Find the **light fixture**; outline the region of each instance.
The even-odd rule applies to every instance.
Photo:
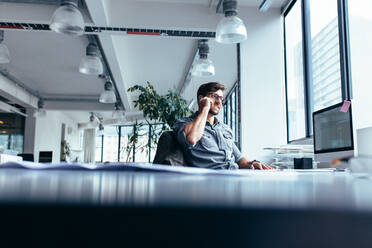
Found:
[[[4,122],[2,121],[0,121],[0,124],[4,124]]]
[[[104,127],[102,123],[99,123],[98,128],[97,135],[99,136],[104,135]]]
[[[99,100],[99,102],[104,103],[116,103],[117,99],[115,93],[113,89],[113,86],[111,82],[107,81],[104,86],[104,90],[101,94]]]
[[[10,54],[8,49],[6,45],[2,43],[4,39],[4,31],[2,30],[0,30],[0,63],[9,63],[10,61]]]
[[[103,65],[101,60],[99,56],[99,51],[97,45],[93,43],[89,43],[89,44],[86,49],[86,56],[83,57],[80,63],[79,68],[79,72],[83,74],[94,75],[101,75],[103,72]]]
[[[78,35],[82,35],[84,31],[84,20],[82,15],[78,8],[78,0],[61,0],[61,6],[55,11],[51,20],[50,29],[58,33],[76,36]]]
[[[95,117],[93,113],[94,112],[90,112],[89,122],[92,123],[95,121]]]
[[[125,121],[126,117],[125,119],[125,113],[124,111],[120,109],[120,102],[116,102],[115,105],[115,109],[112,114],[112,118],[117,120],[121,122],[124,121]]]
[[[44,101],[41,99],[39,99],[38,104],[38,108],[35,112],[33,116],[36,118],[41,118],[46,116],[46,110],[44,108]]]
[[[199,58],[193,66],[192,73],[193,76],[200,77],[209,77],[215,75],[215,70],[214,66],[212,62],[208,57],[209,50],[208,41],[208,40],[199,40]]]
[[[230,44],[231,43],[238,43],[243,41],[247,39],[247,33],[246,28],[242,20],[237,17],[237,0],[225,0],[223,3],[223,10],[225,17],[221,20],[217,26],[216,35],[216,41],[220,43]]]
[[[264,1],[260,4],[259,9],[260,12],[266,12],[270,7],[272,3],[272,0],[262,0]]]

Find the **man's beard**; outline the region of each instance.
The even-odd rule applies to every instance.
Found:
[[[218,115],[219,113],[219,111],[216,112],[211,109],[210,108],[209,113],[213,115]]]

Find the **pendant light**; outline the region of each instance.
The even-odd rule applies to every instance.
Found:
[[[247,39],[247,33],[246,28],[242,20],[237,17],[237,0],[225,0],[223,3],[223,10],[225,17],[221,20],[217,26],[216,35],[216,41],[220,43],[230,44],[233,43],[239,43]]]
[[[2,30],[0,30],[0,63],[9,63],[10,61],[10,54],[8,49],[6,45],[2,43],[4,39],[4,31]]]
[[[75,36],[82,35],[84,31],[84,20],[82,15],[78,8],[78,0],[61,0],[61,6],[55,11],[51,20],[50,29],[58,33],[66,34]]]
[[[208,44],[208,40],[202,39],[204,40],[199,40],[199,58],[193,66],[192,73],[193,76],[200,77],[209,77],[215,75],[215,69],[213,64],[211,60],[209,59],[208,58],[209,48]]]
[[[107,81],[104,86],[104,90],[101,94],[100,97],[99,102],[104,103],[116,103],[117,99],[115,93],[113,89],[113,86],[111,82],[109,81]]]
[[[100,136],[104,135],[104,127],[102,123],[99,123],[98,128],[97,135]]]
[[[38,102],[38,108],[35,112],[33,116],[36,118],[41,118],[46,116],[46,110],[44,108],[44,101],[41,99],[39,99]]]
[[[120,104],[121,103],[117,102],[115,104],[115,109],[112,114],[112,118],[117,120],[120,121],[125,121],[125,115],[124,111],[119,108]]]
[[[79,72],[83,74],[92,75],[101,75],[103,72],[103,65],[101,60],[99,56],[99,51],[97,45],[93,43],[89,43],[89,44],[86,49],[86,56],[83,57],[80,63],[79,68]]]

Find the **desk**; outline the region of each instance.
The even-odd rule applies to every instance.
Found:
[[[344,172],[267,173],[263,172],[248,177],[228,176],[204,176],[149,172],[107,171],[60,171],[56,170],[44,171],[13,169],[0,169],[0,209],[4,212],[0,232],[10,233],[18,229],[24,230],[36,244],[58,240],[58,244],[62,245],[66,241],[57,233],[64,233],[64,237],[70,236],[82,244],[114,243],[118,242],[123,245],[143,246],[202,247],[366,247],[372,247],[372,180],[355,178]],[[45,236],[44,240],[34,240],[35,236],[40,236],[40,229]]]

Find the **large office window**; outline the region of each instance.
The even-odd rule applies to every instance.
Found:
[[[322,109],[340,102],[342,101],[341,82],[340,59],[340,51],[339,40],[338,23],[337,0],[310,0],[310,16],[311,38],[311,58],[312,90],[310,93],[312,97],[312,112]]]
[[[25,119],[23,116],[16,114],[0,113],[0,150],[5,150],[7,149],[16,151],[20,153],[23,153],[24,134]]]
[[[103,149],[103,162],[108,161],[112,162],[116,162],[118,161],[118,157],[119,131],[119,127],[117,126],[106,126],[104,130]]]
[[[121,127],[120,135],[121,133],[120,140],[120,151],[119,149],[120,155],[120,162],[133,161],[134,159],[134,155],[133,157],[134,151],[134,147],[132,147],[128,146],[130,137],[133,133],[133,126],[121,126],[120,129]]]
[[[303,45],[301,5],[301,1],[296,1],[290,11],[285,16],[285,25],[286,67],[287,102],[287,116],[288,134],[289,140],[294,140],[306,137],[305,114],[304,82],[303,63]]]
[[[236,83],[232,90],[229,93],[226,97],[226,99],[223,106],[224,112],[224,123],[228,125],[231,129],[234,135],[236,145],[240,148],[239,135],[239,88],[238,83]]]
[[[96,162],[152,162],[156,153],[157,145],[156,143],[163,129],[163,124],[141,124],[136,126],[132,125],[118,126],[106,126],[103,135],[97,135],[96,140]],[[133,143],[130,139],[135,131],[138,134],[137,141]],[[138,128],[136,131],[134,127]],[[149,147],[149,141],[151,145]]]
[[[104,136],[102,135],[98,135],[96,136],[95,147],[95,162],[102,162],[103,160],[103,142]]]
[[[312,113],[316,111],[349,99],[349,95],[346,90],[349,83],[347,79],[345,70],[342,70],[345,60],[346,55],[345,42],[346,36],[345,27],[339,24],[345,17],[341,7],[346,0],[293,0],[287,9],[284,14],[285,42],[287,109],[288,142],[312,136]]]

